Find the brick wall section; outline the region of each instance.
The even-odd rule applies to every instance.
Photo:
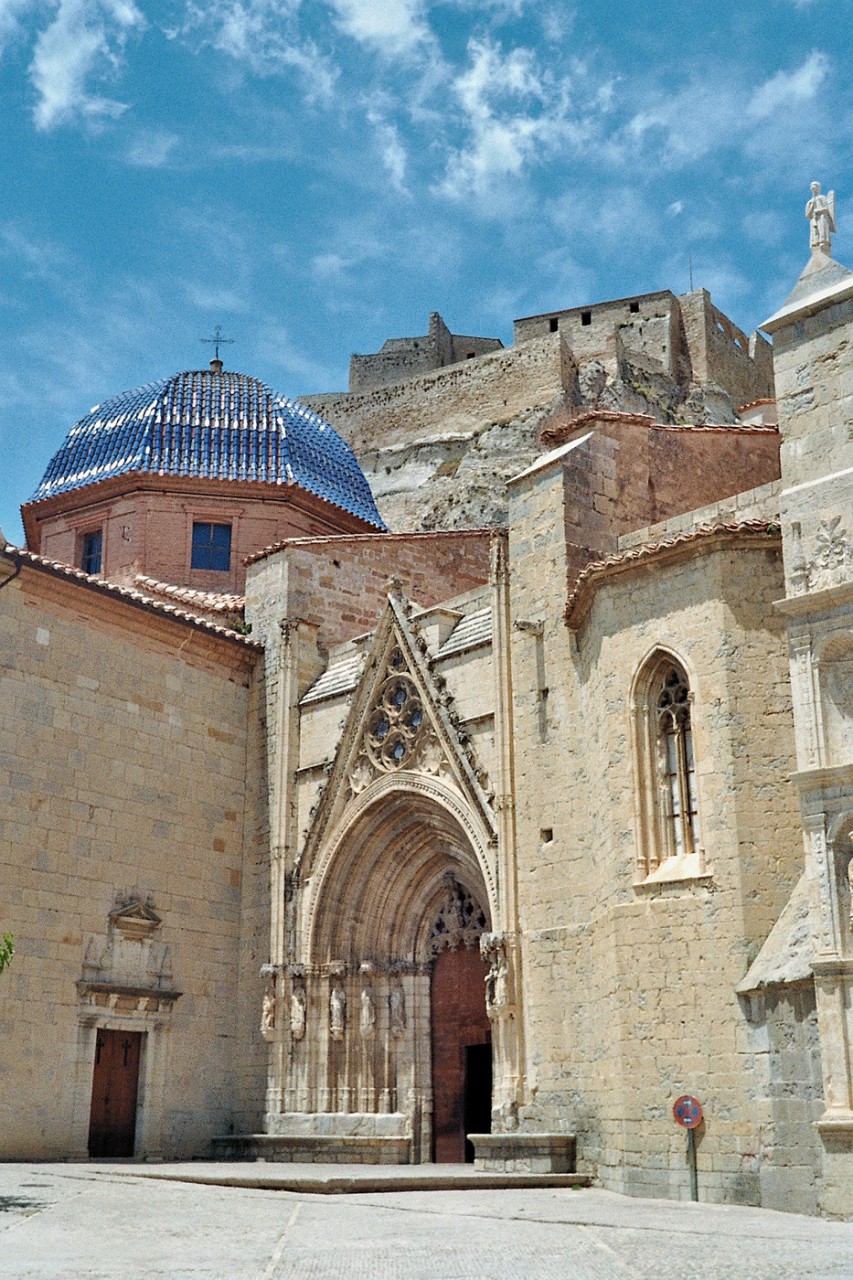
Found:
[[[442,534],[406,534],[333,538],[292,542],[249,565],[246,587],[246,616],[249,621],[264,609],[264,602],[275,595],[281,614],[316,625],[319,642],[328,647],[373,629],[386,600],[388,580],[394,575],[402,581],[404,593],[424,609],[488,581],[490,533],[476,530]]]
[[[636,529],[653,525],[779,478],[779,435],[773,428],[682,428],[654,425],[637,418],[589,413],[573,428],[574,446],[531,474],[515,480],[510,487],[510,521],[515,496],[533,484],[548,485],[548,477],[562,471],[563,506],[570,582],[590,560],[617,550],[619,538]]]
[[[35,518],[44,504],[29,509],[32,514],[27,528],[29,548],[49,559],[80,567],[80,537],[87,529],[104,529],[104,554],[102,574],[114,581],[132,583],[137,572],[168,583],[205,590],[242,593],[245,581],[244,559],[261,549],[288,537],[313,536],[365,529],[364,523],[340,509],[286,486],[270,497],[270,486],[231,486],[223,484],[214,492],[175,486],[173,492],[141,489],[125,494],[115,492],[95,502],[98,493],[67,495],[62,506],[76,501],[75,509],[44,516],[36,526]],[[201,571],[190,568],[193,521],[232,524],[231,569],[227,572]]]
[[[0,593],[0,866],[3,928],[15,934],[16,959],[0,985],[0,1142],[4,1157],[52,1159],[79,1153],[80,1125],[73,1126],[75,1071],[83,1094],[83,1147],[92,1079],[80,1057],[77,988],[89,939],[101,953],[108,942],[108,913],[123,896],[149,896],[162,922],[155,939],[170,949],[175,986],[179,991],[164,1052],[162,1152],[173,1157],[206,1154],[212,1135],[228,1131],[241,1095],[246,1112],[248,1063],[259,1056],[258,1030],[238,1024],[238,990],[251,991],[254,1021],[261,1001],[256,968],[244,985],[243,961],[254,963],[253,948],[240,952],[243,883],[256,881],[262,857],[258,775],[247,776],[247,758],[260,756],[259,727],[247,728],[257,656],[234,641],[217,638],[26,567]]]

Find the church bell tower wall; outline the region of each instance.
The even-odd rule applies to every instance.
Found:
[[[822,1160],[822,1212],[849,1216],[853,1183],[853,853],[853,529],[853,274],[831,258],[828,232],[825,243],[816,244],[813,229],[812,257],[785,306],[763,326],[773,335],[782,437],[782,518],[785,547],[786,597],[778,606],[787,620],[797,739],[797,770],[794,776],[800,799],[806,879],[811,905],[812,957],[823,1080],[823,1111],[817,1120]],[[821,199],[819,185],[813,184],[807,217]]]

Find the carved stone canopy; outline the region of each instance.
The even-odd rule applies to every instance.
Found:
[[[134,899],[110,911],[109,916],[110,923],[128,940],[142,940],[151,936],[162,924],[162,920],[148,904],[138,899]]]
[[[461,946],[470,949],[479,945],[479,939],[488,927],[487,917],[483,909],[470,893],[456,880],[451,872],[444,878],[447,892],[428,939],[428,950],[432,957],[444,950],[456,950]]]

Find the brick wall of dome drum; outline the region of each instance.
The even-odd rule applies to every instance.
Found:
[[[384,528],[368,485],[353,452],[329,424],[311,410],[276,393],[258,380],[242,374],[189,371],[126,392],[97,406],[75,424],[50,463],[31,501],[37,502],[117,476],[135,473],[296,485],[378,527]]]

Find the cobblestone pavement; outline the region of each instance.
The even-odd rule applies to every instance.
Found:
[[[796,1280],[853,1277],[853,1226],[749,1208],[630,1199],[599,1190],[541,1189],[387,1192],[335,1196],[172,1182],[135,1173],[132,1166],[39,1164],[4,1164],[0,1166],[0,1275],[3,1280],[77,1280],[81,1277],[114,1280],[379,1280],[594,1280],[601,1278]]]

